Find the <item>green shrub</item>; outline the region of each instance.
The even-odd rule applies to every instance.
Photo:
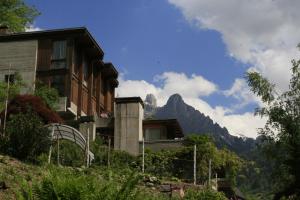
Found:
[[[47,153],[49,149],[51,142],[50,133],[48,129],[44,127],[42,120],[34,113],[30,109],[25,113],[21,113],[11,116],[10,120],[7,122],[6,133],[7,137],[5,142],[2,147],[2,151],[12,156],[21,160],[27,160],[34,161],[43,153]]]
[[[188,190],[184,198],[186,200],[227,200],[227,199],[223,193],[218,192],[211,190],[206,189],[204,190],[197,191],[195,190]]]
[[[79,167],[85,164],[85,153],[78,145],[71,141],[65,140],[59,140],[59,160],[60,164],[66,166]],[[53,148],[51,160],[52,158],[52,163],[56,163],[57,161],[57,145],[56,141],[53,145],[52,150]]]
[[[40,97],[44,102],[47,105],[52,109],[55,110],[56,107],[58,103],[59,99],[59,94],[56,88],[51,88],[48,86],[42,83],[37,81],[36,85],[36,89],[35,90],[34,95]]]
[[[110,159],[110,163],[109,161],[111,167],[120,168],[136,168],[138,159],[135,157],[124,151],[119,151],[115,150],[114,151],[112,146],[108,156],[108,150],[109,152],[108,146],[103,143],[105,142],[100,139],[101,138],[96,138],[96,139],[92,144],[90,149],[94,154],[95,158],[96,159],[92,162],[97,165],[106,166],[108,165],[108,158]]]

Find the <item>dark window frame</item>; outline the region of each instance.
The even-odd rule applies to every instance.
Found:
[[[10,84],[14,84],[15,82],[15,74],[6,74],[5,77],[5,82],[8,83],[8,80]]]
[[[60,39],[58,40],[53,40],[52,43],[52,47],[51,62],[50,69],[66,69],[68,68],[67,63],[67,40],[65,39]],[[55,58],[55,43],[58,43],[56,42],[61,42],[65,43],[65,51],[64,49],[65,53],[65,54],[63,58]],[[64,63],[64,66],[62,67],[58,67],[54,67],[54,63],[58,63],[58,66],[60,65],[59,64]]]

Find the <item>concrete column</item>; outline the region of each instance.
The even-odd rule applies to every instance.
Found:
[[[87,130],[89,127],[89,139],[90,143],[94,141],[95,141],[96,135],[96,123],[94,122],[89,122],[87,123],[81,123],[79,126],[79,131],[83,134],[86,139],[87,137],[88,132]]]
[[[114,143],[114,149],[118,150],[122,150],[127,152],[133,155],[139,155],[139,142],[142,141],[143,136],[142,125],[144,113],[144,106],[143,102],[140,97],[129,97],[125,98],[116,98],[115,101],[116,102],[115,109]]]

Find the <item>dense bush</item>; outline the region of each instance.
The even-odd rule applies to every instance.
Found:
[[[184,199],[189,200],[227,200],[227,199],[223,193],[218,192],[211,190],[207,190],[207,189],[205,190],[198,191],[192,190],[188,190],[186,194]]]
[[[21,113],[11,116],[9,121],[7,122],[5,142],[3,143],[1,148],[2,152],[6,153],[21,160],[36,160],[40,154],[48,152],[51,143],[49,129],[45,128],[42,121],[32,110],[28,109],[27,113]]]
[[[28,111],[28,107],[29,108],[39,116],[41,120],[45,123],[62,123],[63,121],[61,117],[54,111],[49,108],[43,101],[41,98],[33,95],[17,95],[9,102],[7,112],[7,119],[9,120],[10,116],[13,115],[21,113],[25,113]],[[1,116],[2,122],[4,118],[4,111],[2,111]]]
[[[54,110],[57,106],[59,99],[59,95],[58,91],[54,88],[50,88],[50,87],[42,83],[37,81],[34,95],[40,97],[44,102],[44,103],[52,109]]]
[[[71,141],[65,140],[60,140],[59,143],[59,162],[61,165],[68,166],[77,167],[84,166],[85,164],[85,151],[81,149],[78,145]],[[57,161],[57,144],[58,143],[54,142],[52,148],[52,163],[56,163]]]
[[[103,165],[107,166],[108,164],[108,158],[111,167],[120,168],[128,167],[135,168],[137,167],[137,158],[123,151],[119,151],[113,150],[112,146],[110,152],[108,152],[109,150],[108,146],[104,144],[104,141],[100,138],[96,138],[96,139],[92,144],[90,148],[90,149],[94,154],[96,159],[92,162],[97,165]]]
[[[196,156],[197,164],[197,183],[204,184],[208,181],[209,159],[212,163],[212,173],[213,177],[217,172],[219,177],[223,178],[227,178],[234,185],[237,174],[243,165],[243,161],[235,154],[225,149],[218,150],[215,145],[211,139],[206,136],[192,135],[187,137],[184,141],[184,147],[173,150],[165,150],[158,152],[153,152],[148,149],[145,153],[145,171],[156,176],[165,177],[175,177],[191,182],[193,181],[193,158],[194,150],[193,146],[197,144],[197,158]]]

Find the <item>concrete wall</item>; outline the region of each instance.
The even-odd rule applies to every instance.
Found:
[[[21,76],[23,80],[27,87],[22,88],[22,93],[30,93],[34,91],[34,86],[36,75],[37,58],[38,44],[38,40],[32,40],[28,41],[24,41],[4,42],[0,42],[0,81],[5,81],[5,75],[9,75],[9,66],[11,63],[11,74],[18,72]]]
[[[179,148],[183,146],[182,144],[182,140],[159,140],[155,141],[145,141],[145,149],[149,149],[153,151],[154,152],[160,151],[164,149],[165,150],[171,150]],[[142,142],[140,142],[140,153],[142,153]]]
[[[118,150],[122,150],[127,152],[133,155],[139,155],[139,141],[142,141],[143,133],[142,124],[144,113],[143,107],[140,102],[129,102],[127,103],[117,103],[115,109],[115,115],[114,138],[114,149]]]

